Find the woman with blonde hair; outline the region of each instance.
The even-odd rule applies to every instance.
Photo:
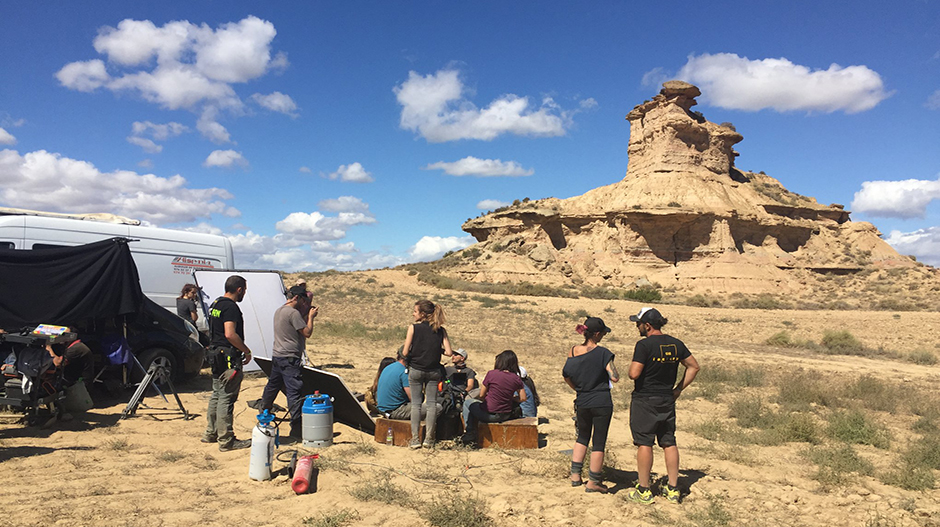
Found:
[[[408,327],[407,333],[402,353],[409,368],[408,376],[411,394],[411,420],[412,438],[409,446],[413,449],[421,448],[420,432],[421,408],[426,396],[427,410],[425,448],[434,448],[437,413],[437,385],[442,379],[441,355],[452,356],[453,352],[446,331],[443,326],[445,319],[443,308],[428,300],[422,300],[415,303],[412,315],[415,323]]]

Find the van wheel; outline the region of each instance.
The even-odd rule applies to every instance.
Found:
[[[170,379],[177,379],[179,376],[179,368],[177,360],[174,354],[168,350],[161,348],[152,348],[140,355],[139,359],[145,371],[149,371],[151,365],[156,364],[163,367],[165,372],[169,375]],[[155,380],[160,384],[165,385],[167,380],[164,376],[158,375]]]

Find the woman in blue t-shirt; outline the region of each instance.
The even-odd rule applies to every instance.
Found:
[[[603,463],[607,436],[612,416],[613,406],[611,395],[611,382],[619,382],[619,374],[614,364],[614,356],[607,348],[599,346],[599,342],[610,330],[599,317],[588,317],[583,325],[578,325],[576,331],[584,336],[584,344],[572,347],[563,369],[563,375],[566,382],[578,394],[575,401],[576,407],[577,438],[573,448],[571,468],[571,486],[582,486],[582,472],[589,441],[593,437],[589,468],[589,481],[586,486],[586,492],[608,493],[607,487],[601,484]]]
[[[464,445],[476,445],[477,423],[482,422],[492,423],[505,421],[511,419],[514,403],[526,401],[526,395],[516,355],[512,350],[505,350],[496,357],[494,369],[487,373],[482,383],[478,399],[468,399],[464,402],[468,414],[466,431],[461,441]]]

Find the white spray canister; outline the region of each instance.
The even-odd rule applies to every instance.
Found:
[[[257,415],[258,425],[253,429],[249,471],[249,477],[254,480],[261,481],[272,479],[272,464],[274,455],[276,428],[270,424],[275,419],[268,409]]]

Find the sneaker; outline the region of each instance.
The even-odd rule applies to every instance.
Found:
[[[203,443],[217,443],[218,441],[217,437],[215,436],[211,436],[205,435],[199,440]]]
[[[680,492],[678,488],[671,487],[667,484],[663,489],[662,495],[666,498],[667,502],[671,503],[678,504],[680,500]]]
[[[423,448],[428,449],[434,449],[435,445],[435,441],[431,440],[430,441],[426,440],[423,443]]]
[[[641,504],[648,505],[654,503],[654,498],[650,489],[641,492],[638,485],[628,492],[627,498],[633,501]]]
[[[251,439],[239,440],[236,439],[229,443],[225,444],[220,444],[219,449],[221,452],[225,452],[242,449],[249,448],[251,445]]]
[[[421,442],[416,440],[412,440],[409,444],[409,448],[413,450],[417,450],[421,448],[422,447],[422,443]]]

